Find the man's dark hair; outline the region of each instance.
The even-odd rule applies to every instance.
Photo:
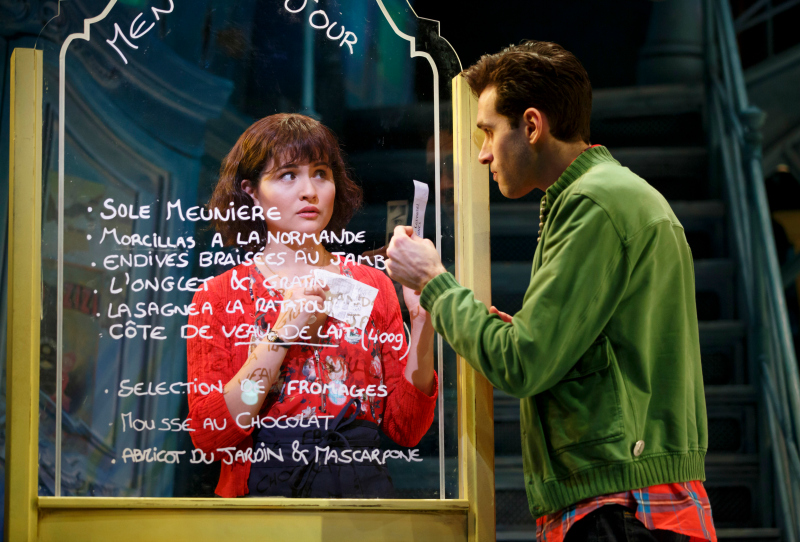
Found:
[[[590,127],[592,92],[588,74],[576,57],[558,44],[538,41],[526,41],[518,45],[513,45],[496,54],[482,56],[478,62],[463,72],[470,88],[478,96],[489,87],[496,87],[496,111],[510,119],[512,127],[518,126],[519,119],[527,108],[534,107],[545,113],[548,119],[552,135],[560,141],[571,142],[579,140],[590,142]]]

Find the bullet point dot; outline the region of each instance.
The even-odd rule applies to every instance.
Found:
[[[92,211],[92,207],[88,207],[87,212],[91,213]]]
[[[94,262],[92,262],[91,266],[94,267],[96,267],[96,263]]]
[[[87,234],[87,240],[91,240],[92,238],[91,234]]]
[[[96,313],[96,316],[99,317],[102,315],[100,313]]]
[[[108,389],[105,389],[105,390],[106,395],[109,391]]]
[[[94,290],[94,294],[97,294],[99,292],[96,290]]]
[[[115,464],[116,462],[113,458],[111,461],[112,464]]]

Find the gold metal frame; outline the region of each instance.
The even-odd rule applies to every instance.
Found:
[[[38,450],[38,414],[41,286],[41,215],[42,189],[41,174],[42,152],[42,128],[43,53],[30,49],[15,49],[11,57],[10,88],[10,115],[8,269],[7,340],[6,440],[5,533],[6,540],[34,540],[37,532]]]
[[[356,535],[371,540],[401,541],[414,540],[459,541],[494,540],[494,502],[492,392],[488,383],[460,359],[458,377],[460,498],[445,500],[209,499],[38,497],[38,419],[41,288],[42,118],[43,52],[17,48],[11,58],[9,245],[5,537],[7,541],[182,540],[218,542],[233,537],[292,541],[351,541]],[[488,187],[488,172],[476,162],[477,150],[472,138],[477,102],[460,76],[453,80],[455,181],[457,224],[456,256],[459,281],[475,290],[478,298],[488,303],[490,290]]]

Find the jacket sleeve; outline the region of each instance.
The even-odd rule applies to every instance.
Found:
[[[605,328],[626,290],[631,268],[622,240],[605,211],[585,195],[573,194],[556,211],[547,227],[545,243],[537,249],[542,251],[542,264],[532,276],[520,311],[513,316],[513,323],[505,323],[474,298],[472,291],[459,285],[450,273],[439,275],[427,284],[422,293],[422,306],[431,313],[435,328],[453,348],[496,387],[518,398],[529,397],[551,388],[562,379]]]
[[[193,300],[200,314],[189,316],[189,324],[198,327],[209,326],[207,333],[213,338],[206,339],[196,336],[187,340],[188,381],[192,383],[188,393],[189,415],[191,419],[191,438],[195,447],[207,453],[214,452],[219,448],[235,446],[252,432],[252,427],[244,429],[238,425],[228,409],[223,393],[219,389],[229,381],[241,367],[236,367],[232,341],[224,337],[222,326],[224,322],[220,316],[225,314],[223,306],[219,301],[219,296],[213,291],[206,292],[201,289],[195,295]],[[207,300],[212,308],[214,314],[205,313],[202,308]],[[203,382],[208,386],[200,386]],[[220,454],[215,454],[218,460]]]
[[[434,371],[434,388],[430,396],[420,390],[407,380],[404,373],[408,358],[407,353],[409,346],[405,338],[400,307],[393,285],[387,277],[380,275],[376,285],[379,289],[382,329],[378,331],[402,336],[403,340],[400,348],[396,350],[397,345],[389,342],[381,344],[381,360],[384,371],[384,378],[388,393],[382,424],[382,431],[397,444],[408,447],[417,445],[432,424],[438,393],[438,377]]]

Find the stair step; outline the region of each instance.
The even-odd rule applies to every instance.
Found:
[[[716,321],[699,321],[700,340],[704,382],[707,388],[714,385],[742,385],[747,383],[747,374],[745,350],[746,326],[741,320],[720,320]]]
[[[756,403],[758,400],[758,391],[754,386],[748,385],[727,385],[723,386],[711,385],[706,385],[704,388],[707,403],[722,404],[728,403],[729,404]]]
[[[631,147],[610,149],[612,154],[620,163],[644,179],[667,199],[705,200],[711,197],[708,180],[708,156],[705,147]]]
[[[698,260],[694,262],[696,302],[698,320],[717,320],[724,319],[729,320],[735,318],[735,267],[732,260],[720,258]]]
[[[701,111],[703,106],[704,98],[702,85],[691,85],[677,84],[670,85],[635,86],[618,88],[597,89],[593,91],[592,120],[599,119],[654,116],[659,115],[671,115]]]
[[[703,94],[701,86],[673,85],[632,87],[596,90],[593,94],[593,107],[591,127],[591,141],[609,146],[630,145],[663,145],[688,144],[705,145],[702,114],[703,102]]]
[[[727,542],[778,542],[782,539],[780,529],[774,528],[720,528],[716,529],[717,536],[720,541],[724,540]]]
[[[721,470],[726,470],[744,468],[758,468],[759,458],[758,453],[728,453],[716,452],[718,453],[709,452],[706,456],[706,467]]]
[[[739,320],[722,320],[718,321],[699,322],[699,328],[701,345],[722,344],[728,344],[732,341],[741,339],[745,337],[746,327],[743,321]]]
[[[754,528],[762,525],[759,511],[763,509],[763,499],[770,497],[762,491],[763,482],[757,454],[750,455],[738,454],[709,454],[706,463],[706,480],[704,484],[711,504],[716,526],[720,528]]]

